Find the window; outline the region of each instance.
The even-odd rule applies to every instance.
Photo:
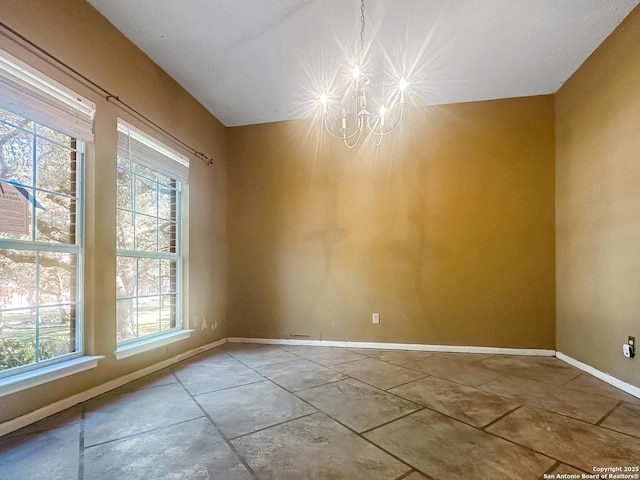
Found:
[[[142,337],[157,335],[181,328],[182,272],[181,234],[182,230],[182,187],[187,178],[188,161],[120,120],[118,127],[117,183],[117,254],[116,277],[117,301],[117,339],[120,344],[135,342]]]
[[[84,144],[80,138],[92,140],[93,105],[0,51],[0,378],[83,355],[82,293],[83,237],[83,182]]]

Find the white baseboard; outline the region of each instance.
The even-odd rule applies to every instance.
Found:
[[[24,427],[69,408],[133,381],[172,365],[191,357],[221,345],[227,342],[226,337],[219,340],[185,352],[150,366],[115,379],[54,403],[9,421],[0,424],[0,437]]]
[[[317,340],[285,339],[272,339],[237,337],[228,337],[226,342],[233,343],[246,343],[288,345],[315,346],[324,346],[348,348],[378,349],[391,350],[409,350],[435,352],[468,353],[500,354],[505,355],[536,356],[545,356],[552,357],[556,355],[556,350],[536,349],[527,349],[492,347],[464,346],[436,345],[416,344],[385,343],[367,342],[333,341]]]
[[[556,357],[561,360],[605,382],[633,396],[640,398],[640,387],[638,387],[618,379],[591,366],[566,355],[561,352],[556,352]]]

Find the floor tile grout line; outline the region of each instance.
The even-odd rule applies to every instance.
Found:
[[[578,377],[580,374],[574,377],[567,381],[560,383],[553,383],[549,381],[542,380],[516,374],[512,372],[505,372],[495,369],[489,369],[496,372],[500,374],[499,376],[482,384],[483,385],[490,382],[502,377],[509,377],[527,381],[532,382],[539,383],[544,385],[553,387],[557,389],[566,387],[566,384]],[[578,391],[570,387],[568,388],[573,391]],[[585,393],[590,393],[588,392],[582,392]]]
[[[427,409],[425,406],[418,404],[413,403],[419,408],[404,414],[398,417],[378,425],[367,429],[362,431],[357,433],[362,436],[372,431],[386,426],[394,422],[405,418],[411,415]]]
[[[521,406],[531,408],[535,410],[539,410],[553,415],[557,415],[567,419],[579,422],[590,426],[617,433],[636,439],[640,438],[632,435],[605,427],[606,426],[597,425],[588,421],[571,416],[567,414],[547,409],[531,404],[526,403]],[[486,433],[492,433],[491,431]],[[548,456],[550,455],[544,454],[542,454]],[[495,434],[493,435],[500,436]]]
[[[425,410],[432,412],[445,417],[449,419],[467,426],[480,431],[485,431],[482,429],[487,427],[479,427],[465,421],[442,412],[430,406],[411,401],[422,408],[416,411],[403,416],[406,417],[419,412]],[[501,416],[500,419],[504,418],[511,413],[518,409],[524,405],[521,405]],[[380,427],[375,427],[367,432],[377,429]],[[530,447],[524,447],[528,449]],[[490,432],[484,432],[487,433],[492,433]],[[491,422],[492,424],[496,422]]]
[[[247,383],[242,383],[235,385],[214,390],[204,392],[195,394],[191,394],[195,397],[197,397],[225,391],[240,387],[262,383],[266,380],[262,379],[258,380]],[[187,388],[186,385],[185,388]]]
[[[402,364],[397,364],[358,352],[349,352],[364,356],[364,358],[352,360],[331,365],[324,365],[306,357],[297,354],[291,351],[280,348],[286,352],[297,356],[301,359],[306,360],[324,368],[330,369],[342,374],[347,375],[342,372],[337,371],[334,367],[368,359],[378,360],[392,366],[401,367],[424,374],[428,376],[431,375],[419,370],[409,368],[404,366],[414,362],[413,360]],[[418,361],[424,360],[438,352],[426,352],[426,358],[422,359]],[[321,346],[305,346],[308,348],[318,348]],[[323,348],[345,348],[343,347],[328,347],[324,346]],[[374,351],[381,349],[370,349]],[[406,350],[398,350],[402,352]]]
[[[374,360],[386,364],[386,366],[395,368],[404,369],[414,372],[420,373],[427,376],[430,375],[424,372],[414,369],[409,368],[402,365],[398,365],[375,358],[369,356],[368,358],[357,360],[350,361],[330,366],[329,368],[340,373],[347,374],[336,369],[336,367],[340,367],[340,366],[354,363],[359,361],[368,360]],[[394,388],[393,386],[388,388]]]
[[[244,457],[231,442],[213,419],[192,394],[187,389],[177,376],[174,375],[175,377],[184,390],[196,404],[201,411],[231,450],[246,469],[254,480],[260,480],[257,474]]]
[[[329,383],[328,384],[335,383],[349,379],[359,380],[347,374],[340,372],[336,370],[331,367],[320,364],[312,360],[302,357],[300,358],[308,361],[320,367],[337,373],[343,375],[347,378],[340,379]],[[236,359],[239,362],[246,367],[252,370],[256,373],[277,386],[284,389],[290,393],[295,394],[295,392],[289,390],[281,386],[274,381],[264,375],[264,374],[257,370],[257,368],[264,368],[270,365],[266,365],[258,367],[252,367],[248,365],[240,360]],[[322,386],[327,384],[310,387],[297,391],[302,391]],[[379,390],[384,391],[377,387],[373,387]],[[342,365],[343,364],[337,364],[333,366]],[[344,362],[347,363],[352,363],[350,362]]]
[[[260,368],[275,365],[280,365],[300,360],[298,358],[294,359],[290,359],[283,361],[278,361],[273,363],[269,363],[261,365],[257,365],[253,367],[249,367],[248,364],[245,363],[231,354],[229,353],[230,356],[237,361],[242,363],[249,368]]]
[[[432,377],[462,386],[470,387],[478,389],[478,386],[474,385],[471,385],[467,383],[462,383],[462,382],[446,378],[438,375],[413,368],[411,370],[425,374],[428,377]],[[499,375],[499,376],[487,381],[480,384],[480,386],[490,382],[498,378],[503,375]],[[404,368],[409,368],[408,366]]]
[[[475,427],[483,431],[487,428],[508,416],[509,415],[524,406],[524,404],[520,404],[497,418],[491,421],[485,425],[481,427]]]
[[[552,386],[556,389],[561,388],[566,388],[574,393],[579,393],[596,396],[602,399],[614,401],[624,403],[630,403],[631,405],[635,405],[633,403],[618,399],[612,396],[589,392],[582,390],[578,390],[574,388],[564,386],[560,386],[548,383],[530,379],[522,377],[515,377],[511,375],[505,374],[497,378],[484,383],[475,388],[481,389],[478,387],[485,387],[489,383],[495,380],[497,380],[505,376],[511,376],[512,378],[528,380],[529,381],[543,384],[545,386]],[[497,393],[492,390],[483,390],[483,391],[495,394],[503,398],[513,400],[518,400],[510,397]],[[558,413],[560,415],[565,415],[561,413],[553,411],[554,413]],[[569,417],[570,418],[576,418],[574,417]]]
[[[617,406],[624,401],[614,399],[614,398],[593,394],[601,398],[617,402],[605,415],[605,417],[594,423],[582,418],[579,418],[557,410],[553,410],[527,401],[522,401],[520,398],[507,396],[500,394],[489,389],[484,389],[476,388],[483,392],[492,394],[511,401],[520,402],[523,406],[527,406],[533,408],[538,409],[571,419],[583,422],[593,426],[600,426],[600,423],[606,419],[617,407]],[[544,384],[548,386],[552,384]],[[585,394],[589,392],[581,392]],[[532,380],[530,381],[537,382]]]
[[[470,385],[436,375],[430,374],[428,375],[442,380],[462,386],[474,388],[479,391],[495,395],[507,400],[516,401],[520,402],[519,399],[495,392],[493,390],[483,389],[487,384],[504,377],[510,377],[519,380],[523,380],[535,383],[540,383],[545,386],[560,388],[564,387],[563,385],[559,385],[533,379],[526,377],[518,376],[506,373],[501,373],[498,377],[492,379],[477,385]],[[602,398],[619,402],[624,402],[624,400],[620,400],[609,396],[586,392],[568,387],[571,391],[575,392],[584,393]],[[523,404],[561,415],[573,419],[584,421],[578,418],[553,410],[550,410],[524,401]],[[592,425],[599,425],[596,423],[586,422]]]
[[[428,480],[432,480],[432,477],[428,476],[421,472],[413,468],[410,471],[403,474],[399,477],[394,480],[403,480],[407,478],[413,474],[416,473],[420,474]]]
[[[390,387],[386,390],[381,388],[380,387],[356,377],[350,375],[336,370],[333,370],[337,373],[343,374],[346,378],[341,379],[324,384],[310,387],[292,392],[290,393],[295,393],[313,389],[325,386],[331,384],[341,382],[348,380],[352,380],[361,383],[370,387],[378,391],[379,392],[388,394],[393,396],[401,400],[408,401],[416,405],[421,405],[416,402],[408,399],[388,390],[392,389],[397,387]],[[429,375],[425,374],[425,376],[396,386],[398,387],[412,383],[423,379],[429,377]]]
[[[507,375],[503,374],[502,372],[500,375],[496,377],[489,380],[485,381],[473,386],[475,388],[479,391],[481,387],[483,387],[492,382],[502,378]],[[504,397],[503,395],[503,398],[510,398],[508,397]]]
[[[331,370],[348,378],[361,382],[377,389],[383,392],[392,393],[387,390],[408,384],[425,378],[431,376],[431,375],[421,371],[407,368],[409,370],[422,374],[424,377],[419,378],[397,385],[384,389],[380,387],[338,370],[335,367],[351,363],[368,359],[378,360],[391,366],[396,367],[406,368],[401,365],[394,364],[386,361],[355,352],[351,352],[365,356],[365,358],[353,360],[329,366],[321,364],[313,360],[296,354],[283,349],[283,351],[290,353],[299,357],[300,359],[305,360],[318,366],[325,369]],[[250,368],[259,374],[264,376],[264,374],[255,369],[262,368],[274,365],[279,365],[283,363],[265,365],[256,367],[252,367],[236,359],[248,368]],[[301,391],[310,389],[345,380],[347,379],[345,378],[306,388],[295,391]],[[287,389],[271,379],[269,380],[294,394],[295,392]],[[314,346],[310,346],[307,348],[318,348]],[[290,362],[282,362],[286,364]],[[399,398],[404,398],[396,395]]]
[[[84,452],[85,448],[84,446],[85,442],[84,440],[85,420],[85,416],[86,404],[83,404],[81,408],[81,416],[79,438],[79,446],[78,469],[78,480],[84,480]]]
[[[512,373],[505,373],[502,371],[485,365],[481,365],[486,369],[494,372],[498,375],[496,378],[488,380],[477,385],[472,385],[476,388],[504,376],[509,376],[530,381],[537,382],[556,387],[562,387],[584,373],[580,372],[576,376],[572,377],[568,380],[560,384],[551,383],[519,375],[515,375]],[[432,376],[463,385],[469,385],[457,381],[441,377],[428,372],[414,368],[408,367],[409,364],[414,363],[421,362],[430,358],[426,358],[420,360],[408,362],[402,365],[405,368],[424,373],[427,373]],[[498,358],[502,357],[501,355],[489,354],[487,357],[480,360],[471,361],[470,363],[483,363],[492,358]],[[436,355],[441,352],[432,352],[431,356]],[[547,357],[533,356],[536,358],[550,358],[552,357]],[[444,353],[455,354],[457,352],[442,352]],[[488,355],[486,354],[477,354],[480,355]]]
[[[610,410],[606,412],[602,418],[595,423],[596,426],[600,426],[621,404],[621,401],[618,401]]]
[[[295,394],[299,392],[303,392],[308,390],[329,385],[347,380],[351,379],[351,377],[345,376],[347,378],[343,378],[331,381],[321,384],[303,388],[298,390],[290,390],[274,381],[275,380],[268,379],[271,381],[282,388],[293,394]]]
[[[550,468],[545,472],[543,474],[539,479],[540,480],[545,480],[544,477],[545,474],[548,474],[557,468],[562,465],[565,465],[575,469],[583,473],[590,473],[568,462],[563,461],[558,459],[556,459],[556,464]],[[555,457],[551,457],[549,458],[555,459]]]
[[[560,385],[558,385],[564,387],[566,386],[572,381],[576,379],[580,376],[583,375],[584,372],[578,371],[578,374],[568,380]]]
[[[332,365],[324,365],[312,359],[302,356],[290,351],[284,350],[292,354],[297,356],[301,359],[303,359],[325,368],[333,370],[332,366],[333,367],[345,364],[372,358],[365,355],[354,352],[348,352],[353,353],[357,355],[362,355],[364,358],[357,359],[339,363]],[[319,347],[313,346],[309,346],[306,348],[317,348]],[[326,348],[343,348],[341,347],[323,347]]]
[[[601,425],[594,425],[597,427],[607,431],[627,436],[628,437],[635,439],[640,439],[640,436],[636,436],[622,431],[613,429],[613,428]]]
[[[199,416],[180,421],[175,423],[159,426],[146,430],[126,435],[121,437],[115,438],[100,442],[90,445],[84,447],[84,451],[97,447],[109,444],[120,441],[126,440],[150,433],[156,432],[156,431],[181,425],[190,422],[200,419],[204,418],[204,416]]]
[[[566,464],[572,466],[574,466],[567,462],[563,462],[562,460],[541,451],[537,450],[525,445],[519,443],[511,439],[504,437],[497,433],[491,432],[492,431],[480,430],[494,437],[498,438],[507,442],[525,449],[547,458],[549,458]]]
[[[382,390],[388,393],[393,393],[388,390],[390,390],[408,385],[410,384],[424,379],[430,377],[430,375],[425,373],[423,373],[424,376],[396,385],[387,388]]]
[[[490,425],[481,428],[473,425],[427,406],[421,405],[423,408],[418,411],[410,413],[403,417],[407,417],[425,410],[435,413],[472,428],[479,431],[501,439],[507,441],[507,442],[551,459],[558,460],[554,457],[521,444],[492,432],[483,430]],[[521,405],[500,418],[503,419],[525,405]],[[367,432],[372,431],[380,427],[375,427]],[[387,423],[394,423],[392,421]],[[492,422],[491,424],[498,422]]]
[[[375,385],[364,380],[347,374],[343,373],[343,375],[347,375],[348,379],[356,381],[362,383],[375,389],[381,392],[387,393],[395,396],[399,398],[404,398],[387,390],[395,388],[397,387],[389,387],[388,389],[384,389],[379,386]],[[405,384],[397,385],[398,387],[416,381],[420,380],[427,377],[423,377],[406,383]],[[336,372],[341,373],[343,372],[339,372],[336,369]]]
[[[562,462],[558,460],[556,460],[556,462],[538,477],[538,480],[544,480],[546,475],[550,474],[552,472],[562,464]]]
[[[591,426],[600,428],[611,431],[616,431],[599,425],[598,425],[587,420],[575,417],[563,412],[552,410],[533,404],[525,402],[522,406],[524,406],[556,415],[563,417],[567,419],[574,420]],[[639,438],[622,432],[617,432],[635,438]]]
[[[335,365],[328,366],[330,365],[324,365],[313,360],[309,358],[304,357],[292,352],[288,352],[298,357],[298,360],[305,360],[321,367],[326,368],[330,370],[333,370],[332,366],[334,367],[343,364],[341,363],[336,363]],[[267,365],[262,365],[258,367],[251,367],[245,363],[241,362],[244,366],[253,370],[254,370],[258,373],[261,373],[254,369],[259,368],[268,367],[272,365],[280,365],[279,363],[275,363]],[[356,362],[359,360],[364,360],[362,357],[357,360],[350,360],[347,362],[343,362],[346,363]],[[282,363],[288,363],[287,361]],[[237,360],[240,362],[240,360],[236,359]]]
[[[318,414],[323,414],[323,412],[314,407],[315,411],[299,416],[292,418],[270,425],[245,433],[232,437],[228,437],[230,441],[235,441],[254,434],[259,433],[274,427],[278,427],[292,422],[300,419],[312,416]]]
[[[375,443],[366,437],[355,433],[361,438],[367,442],[371,445],[385,453],[398,461],[428,478],[432,478],[417,467],[409,463],[398,456],[397,456],[383,447]],[[413,472],[408,472],[411,473]]]

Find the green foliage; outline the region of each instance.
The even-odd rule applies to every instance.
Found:
[[[34,363],[36,359],[36,348],[33,339],[21,338],[0,338],[0,371],[28,364]],[[59,335],[51,336],[40,341],[40,359],[43,360],[51,359],[69,352],[69,335],[60,334]]]

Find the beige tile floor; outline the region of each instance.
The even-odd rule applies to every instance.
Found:
[[[9,435],[0,438],[0,479],[5,480],[116,480],[125,479],[308,480],[543,479],[545,474],[592,474],[594,467],[640,467],[640,400],[552,358],[393,351],[317,347],[228,344],[144,378]]]

